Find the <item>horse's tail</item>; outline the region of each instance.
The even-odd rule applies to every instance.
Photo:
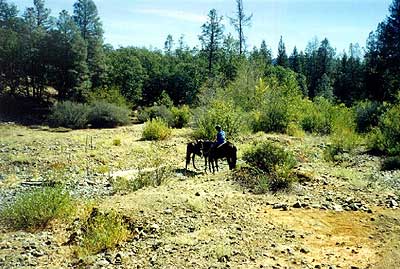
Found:
[[[233,144],[232,146],[233,150],[232,155],[231,170],[236,168],[237,158],[237,149]]]

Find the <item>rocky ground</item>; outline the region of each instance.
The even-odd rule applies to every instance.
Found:
[[[41,183],[47,179],[62,178],[73,195],[82,200],[94,200],[100,211],[115,209],[134,223],[137,230],[135,237],[111,250],[102,252],[87,258],[84,264],[76,259],[73,253],[73,246],[65,244],[76,230],[76,224],[74,220],[64,223],[53,223],[48,229],[34,232],[17,231],[0,224],[0,268],[232,268],[397,268],[400,258],[400,212],[398,208],[400,201],[400,171],[380,172],[380,158],[360,152],[355,155],[342,156],[339,163],[323,162],[322,153],[327,141],[323,138],[315,137],[294,138],[278,135],[252,135],[238,140],[239,156],[253,141],[273,140],[293,151],[299,160],[298,173],[304,178],[287,193],[256,195],[235,181],[225,165],[218,174],[205,174],[194,171],[185,175],[181,169],[184,165],[185,144],[190,138],[190,129],[175,130],[171,139],[155,144],[140,140],[141,125],[120,128],[116,130],[90,130],[59,132],[42,127],[27,128],[4,123],[0,128],[0,207],[14,199],[16,193],[36,187],[31,181]],[[169,180],[157,188],[149,187],[133,192],[114,192],[110,175],[161,163],[170,165],[173,173]],[[121,146],[115,145],[115,139],[121,140]]]

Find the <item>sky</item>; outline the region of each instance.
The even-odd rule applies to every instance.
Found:
[[[361,47],[365,46],[367,37],[371,31],[376,30],[378,23],[382,21],[388,16],[391,0],[243,0],[246,15],[253,14],[251,27],[245,29],[248,49],[259,46],[264,39],[275,55],[281,35],[286,46],[287,53],[290,54],[296,45],[299,50],[304,50],[308,42],[315,37],[320,41],[326,37],[339,54],[348,48],[350,43],[358,43]],[[131,46],[163,49],[167,34],[172,35],[176,44],[182,34],[189,47],[199,46],[198,36],[201,32],[201,27],[207,20],[207,14],[213,7],[224,18],[225,32],[235,33],[227,17],[232,17],[235,11],[235,0],[94,0],[103,24],[105,41],[117,48],[121,46]],[[60,11],[64,9],[72,13],[74,0],[46,0],[46,6],[52,10],[52,15],[57,16]],[[27,7],[32,6],[33,0],[9,0],[17,5],[21,12]]]

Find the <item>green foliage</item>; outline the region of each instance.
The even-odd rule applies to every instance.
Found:
[[[198,108],[195,112],[195,137],[201,139],[215,140],[216,134],[215,126],[220,125],[225,132],[228,139],[234,139],[242,131],[246,129],[243,113],[238,108],[234,106],[233,102],[225,101],[219,99],[212,102],[208,107]]]
[[[400,154],[400,103],[392,106],[389,110],[382,115],[379,121],[379,129],[374,129],[370,136],[370,146],[372,150],[382,151],[391,155],[396,155]]]
[[[66,101],[62,102],[56,104],[53,108],[49,117],[49,125],[52,127],[65,127],[75,129],[79,129],[87,127],[88,121],[89,107],[84,104],[75,103],[70,101]]]
[[[103,250],[112,249],[116,247],[116,245],[121,243],[125,241],[130,237],[130,233],[127,226],[124,221],[122,217],[117,213],[113,211],[105,213],[98,213],[93,217],[88,219],[83,230],[84,230],[83,236],[82,240],[79,245],[76,249],[76,253],[78,257],[83,258],[90,255],[95,254]]]
[[[139,122],[146,122],[150,120],[158,118],[164,120],[169,126],[173,120],[173,115],[171,111],[167,106],[163,105],[156,105],[151,107],[146,107],[139,110],[138,117]]]
[[[286,133],[289,125],[293,122],[296,122],[299,115],[298,107],[301,106],[301,92],[296,79],[296,75],[293,72],[280,67],[270,68],[268,72],[269,74],[265,82],[261,78],[255,88],[252,118],[252,129],[256,132],[258,131]]]
[[[331,133],[332,129],[333,105],[326,99],[321,97],[315,99],[314,102],[308,101],[304,102],[302,109],[303,109],[301,118],[300,123],[304,131],[317,134],[326,135]]]
[[[366,101],[361,101],[355,104],[354,108],[356,117],[357,129],[357,131],[361,133],[365,133],[371,131],[373,128],[378,126],[379,121],[379,117],[383,114],[383,110],[382,105],[375,101],[365,100]]]
[[[34,229],[46,227],[52,220],[64,218],[68,217],[71,214],[74,207],[73,201],[69,193],[60,187],[45,187],[38,189],[18,194],[15,201],[5,206],[5,207],[0,213],[1,218],[11,227],[17,229]]]
[[[243,160],[248,164],[264,172],[271,173],[276,173],[280,168],[278,167],[285,167],[285,170],[290,170],[294,168],[296,164],[296,161],[292,153],[286,151],[281,147],[274,144],[270,142],[264,142],[254,146],[247,151],[243,155]]]
[[[189,106],[185,105],[179,108],[175,107],[173,107],[171,109],[172,117],[173,119],[172,120],[171,127],[176,128],[182,128],[186,126],[189,122],[191,118],[191,112]]]
[[[104,101],[97,101],[92,104],[90,110],[88,117],[88,122],[95,128],[111,128],[119,126],[128,124],[130,120],[130,112],[127,108],[118,106],[114,104],[107,103]]]
[[[103,102],[116,105],[116,106],[123,107],[129,107],[128,102],[117,87],[113,86],[115,87],[103,88],[98,88],[89,93],[87,98],[87,102],[90,103]]]
[[[157,118],[151,120],[146,122],[144,126],[142,135],[143,139],[148,140],[164,140],[168,138],[171,134],[171,131],[167,124],[164,120]]]
[[[288,189],[295,180],[293,173],[293,169],[297,163],[293,155],[279,146],[269,142],[264,142],[254,146],[245,152],[243,156],[244,161],[251,167],[240,169],[235,175],[236,179],[252,188],[257,193],[264,193],[268,191],[275,192]]]
[[[381,169],[386,171],[393,170],[400,170],[400,156],[393,156],[385,159],[382,164],[382,168]]]

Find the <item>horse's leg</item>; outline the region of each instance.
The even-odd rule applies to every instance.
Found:
[[[217,173],[219,170],[218,161],[218,157],[217,159],[216,157],[215,162]]]
[[[192,161],[194,169],[197,170],[198,170],[195,165],[195,153],[193,153],[192,157]]]

